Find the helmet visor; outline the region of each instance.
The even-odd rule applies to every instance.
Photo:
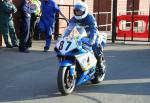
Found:
[[[75,9],[74,9],[74,14],[77,16],[81,16],[86,12],[81,10]]]
[[[82,16],[85,12],[85,8],[83,6],[79,5],[75,5],[74,8],[74,14],[77,16]]]

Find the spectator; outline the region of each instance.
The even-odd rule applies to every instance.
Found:
[[[32,1],[33,0],[24,0],[23,5],[22,3],[21,14],[22,17],[21,28],[20,42],[19,45],[19,51],[22,52],[28,53],[29,52],[28,48],[30,47],[29,39],[30,25],[31,14],[34,10],[36,7],[37,6],[33,6]]]
[[[32,44],[32,39],[34,35],[38,41],[40,39],[39,36],[40,36],[39,31],[37,28],[37,25],[39,21],[39,19],[41,12],[40,5],[41,7],[41,2],[38,0],[32,0],[34,5],[36,5],[36,9],[34,10],[33,11],[31,14],[30,29],[30,33],[29,40],[29,45],[31,48]]]
[[[17,38],[14,26],[12,13],[16,13],[17,11],[16,7],[15,6],[12,2],[12,0],[1,0],[0,3],[0,21],[1,19],[0,24],[0,33],[4,34],[3,35],[4,41],[7,48],[18,47],[18,38]],[[10,34],[11,44],[9,41],[9,36]]]
[[[66,18],[61,12],[58,6],[59,5],[57,5],[55,0],[41,0],[41,6],[42,16],[41,14],[39,25],[40,31],[45,33],[46,35],[46,41],[44,49],[44,52],[47,52],[49,50],[51,42],[52,36],[53,32],[54,34],[55,19],[56,13],[60,13],[61,17],[62,16],[67,20]]]

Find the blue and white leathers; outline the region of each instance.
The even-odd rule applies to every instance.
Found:
[[[77,29],[77,30],[81,35],[86,33],[88,35],[89,41],[87,41],[88,44],[92,46],[93,46],[93,50],[97,52],[96,54],[100,55],[98,54],[101,52],[97,51],[99,48],[100,43],[100,39],[98,33],[99,35],[99,32],[97,28],[97,24],[95,19],[93,15],[89,13],[88,14],[84,19],[78,20],[74,17],[71,18],[73,19],[71,19],[69,24],[65,32],[64,33],[64,37],[68,36],[74,28],[75,26]]]

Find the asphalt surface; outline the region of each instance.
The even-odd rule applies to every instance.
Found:
[[[57,86],[57,78],[58,64],[53,49],[54,45],[52,45],[50,51],[46,53],[42,52],[43,50],[44,43],[40,41],[35,41],[32,48],[30,53],[20,53],[17,48],[10,49],[4,48],[0,48],[0,102],[15,103],[150,103],[150,45],[135,45],[113,44],[108,44],[104,51],[105,56],[107,61],[107,72],[105,80],[101,84],[92,85],[91,83],[87,83],[78,87],[76,87],[74,92],[70,95],[66,96],[62,96],[58,91]]]

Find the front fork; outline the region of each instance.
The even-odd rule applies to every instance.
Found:
[[[75,63],[73,63],[73,62],[69,60],[65,60],[60,62],[60,66],[69,67],[70,67],[70,69],[69,72],[70,70],[69,74],[71,77],[75,76]]]
[[[69,73],[71,77],[74,77],[75,75],[75,65],[71,65],[73,66],[70,66],[70,73]]]

